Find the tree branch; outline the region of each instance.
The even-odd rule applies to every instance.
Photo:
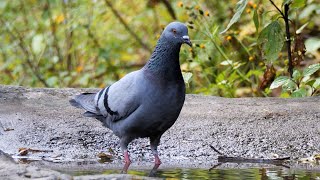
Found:
[[[97,48],[101,49],[101,46],[97,38],[95,37],[90,28],[90,25],[87,26],[89,27],[86,27],[87,32],[89,37]]]
[[[50,11],[51,5],[50,7],[50,2],[51,1],[47,0],[46,4],[48,5],[44,7],[46,8],[43,10],[48,12],[50,27],[51,33],[53,37],[53,45],[59,59],[59,61],[62,65],[63,63],[63,58],[58,42],[58,38],[56,33],[57,27],[57,25],[56,25],[52,16],[51,9]]]
[[[289,21],[290,21],[288,16],[289,8],[289,4],[285,4],[284,7],[284,13],[278,8],[272,0],[269,0],[272,4],[278,11],[281,15],[285,22],[286,34],[286,39],[287,51],[289,63],[288,71],[290,75],[290,78],[292,78],[293,72],[293,68],[291,52],[291,40],[289,26]]]
[[[140,39],[138,35],[134,32],[124,20],[119,13],[113,6],[111,2],[107,0],[105,0],[106,5],[110,8],[114,15],[118,18],[120,22],[125,28],[136,40],[142,47],[150,52],[152,52],[152,51],[149,46],[142,41],[142,39]]]
[[[167,0],[161,0],[162,2],[166,7],[169,13],[173,19],[177,19],[173,8],[172,7],[169,1]]]
[[[70,49],[72,49],[73,43],[72,39],[73,37],[73,30],[67,26],[65,29],[66,49],[65,53],[66,63],[67,69],[69,73],[72,71],[72,52],[71,54]],[[68,19],[72,19],[71,14],[68,18],[68,13],[67,15],[68,10],[68,6],[67,1],[62,1],[62,11],[65,18],[64,22],[67,24],[68,23]]]
[[[284,18],[286,30],[286,39],[287,49],[289,64],[288,71],[290,75],[290,78],[294,77],[293,76],[293,67],[291,53],[291,40],[289,26],[289,20],[288,16],[289,8],[289,4],[285,4],[284,9],[285,7]]]
[[[278,11],[282,16],[283,18],[285,16],[282,11],[278,8],[272,0],[269,0],[272,4]]]

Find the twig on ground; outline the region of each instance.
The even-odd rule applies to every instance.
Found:
[[[0,131],[0,135],[2,135],[2,131],[6,131],[5,130],[1,122],[0,123],[0,127],[3,129]],[[0,153],[1,155],[1,150]]]
[[[222,153],[213,146],[211,145],[209,145],[211,149],[212,149],[220,155],[219,157],[218,155],[218,164],[215,165],[209,169],[209,171],[216,168],[217,167],[224,163],[258,163],[267,164],[271,164],[288,168],[291,168],[287,166],[282,164],[286,161],[291,159],[289,158],[291,157],[276,158],[272,159],[258,158],[248,158],[231,156],[227,156]]]
[[[219,151],[214,147],[211,145],[209,145],[210,147],[211,148],[220,155],[225,155]]]
[[[35,153],[39,152],[43,152],[48,153],[49,152],[53,152],[53,150],[44,150],[34,149],[28,148],[29,151]]]
[[[217,163],[217,164],[213,166],[208,170],[210,171],[218,167],[224,163]]]
[[[267,164],[282,165],[284,161],[290,160],[290,157],[276,158],[272,159],[258,158],[245,158],[241,157],[223,156],[219,156],[218,158],[218,162],[225,163],[231,162],[232,163],[262,163]]]

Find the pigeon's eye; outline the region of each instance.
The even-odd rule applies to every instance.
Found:
[[[175,35],[177,32],[177,30],[176,29],[172,29],[172,31]]]

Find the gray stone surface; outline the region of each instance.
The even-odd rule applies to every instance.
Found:
[[[160,167],[203,167],[208,168],[217,161],[218,154],[209,147],[210,144],[227,155],[233,156],[270,158],[276,155],[281,157],[289,156],[293,159],[304,157],[309,157],[320,152],[320,97],[290,99],[272,98],[239,98],[231,99],[218,97],[194,95],[187,95],[185,104],[181,114],[174,126],[166,132],[161,140],[159,148],[160,157],[163,163]],[[30,164],[56,169],[95,168],[118,168],[122,166],[123,157],[118,144],[118,138],[109,130],[103,127],[99,121],[81,116],[83,111],[70,106],[68,100],[74,95],[80,92],[95,92],[97,89],[36,89],[12,86],[0,86],[0,149],[18,159],[18,149],[22,147],[41,150],[49,150],[53,152],[28,153],[29,160],[44,159]],[[153,159],[147,139],[138,139],[130,144],[129,149],[133,163],[130,168],[147,168],[153,165]],[[110,149],[114,160],[110,163],[98,163],[97,154],[101,152],[109,153]]]
[[[1,151],[0,152],[0,179],[3,180],[10,179],[10,180],[31,179],[55,180],[58,179],[70,180],[73,178],[69,175],[63,174],[52,170],[41,168],[34,166],[23,164],[19,164],[15,163],[13,159],[7,154]]]
[[[0,150],[0,180],[23,180],[27,179],[48,180],[131,180],[136,179],[153,180],[161,178],[146,177],[134,175],[126,174],[112,174],[106,175],[102,174],[100,175],[85,175],[73,176],[46,168],[43,168],[27,164],[19,164],[14,161],[9,155]]]

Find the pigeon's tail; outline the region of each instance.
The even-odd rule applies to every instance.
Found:
[[[70,104],[75,107],[85,109],[87,112],[84,114],[85,116],[94,117],[97,115],[101,115],[99,111],[97,109],[95,105],[95,99],[96,93],[82,93],[82,94],[75,96],[73,99],[69,100]]]

